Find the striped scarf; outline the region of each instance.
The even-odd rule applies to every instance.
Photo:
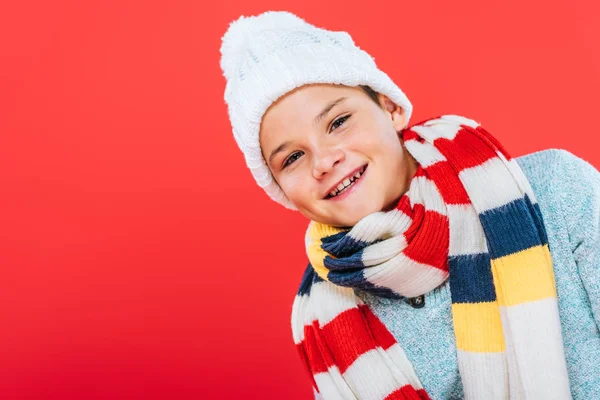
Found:
[[[401,346],[372,311],[355,293],[355,289],[390,298],[411,298],[425,294],[449,280],[458,365],[466,399],[571,399],[563,346],[552,263],[544,223],[533,191],[521,169],[494,137],[473,120],[453,115],[446,115],[413,125],[402,132],[407,150],[418,162],[416,173],[394,209],[370,214],[350,228],[338,228],[311,221],[305,235],[309,262],[293,305],[292,326],[294,342],[311,377],[314,390],[326,400],[343,399],[429,399]]]

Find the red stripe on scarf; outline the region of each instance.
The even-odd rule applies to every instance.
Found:
[[[467,193],[452,166],[446,161],[441,161],[427,167],[427,172],[428,176],[435,184],[446,204],[470,204],[470,200]]]
[[[381,321],[371,310],[367,305],[363,304],[359,306],[359,308],[364,316],[366,323],[370,325],[371,330],[375,340],[384,350],[386,350],[397,342],[393,336]]]
[[[408,244],[412,241],[414,236],[418,233],[421,224],[425,214],[425,209],[423,205],[415,202],[412,212],[410,209],[410,201],[408,196],[403,196],[397,208],[398,208],[402,211],[412,219],[411,225],[408,227],[404,233],[404,236]]]
[[[305,368],[305,370],[308,374],[310,378],[314,388],[318,391],[317,386],[314,376],[315,372],[312,371],[305,345],[304,341],[296,345],[296,348],[303,364]]]
[[[334,364],[330,356],[329,356],[327,360],[323,357],[328,355],[328,353],[322,354],[320,342],[317,331],[318,329],[318,322],[314,321],[312,325],[304,327],[304,338],[303,342],[306,352],[306,356],[309,363],[309,367],[312,371],[312,374],[315,375],[319,373],[328,371],[328,367]]]
[[[358,357],[366,352],[376,348],[377,344],[370,330],[363,312],[358,308],[352,308],[341,313],[330,322],[321,328],[321,334],[324,341],[329,345],[329,349],[335,356],[335,363],[342,374],[347,370]]]
[[[412,386],[406,385],[399,389],[386,396],[384,400],[428,400],[430,399],[428,395],[424,389],[416,391]]]
[[[364,305],[347,310],[341,313],[319,330],[318,322],[314,321],[312,325],[304,327],[304,340],[296,346],[303,362],[311,373],[313,375],[323,372],[327,372],[329,367],[336,364],[342,375],[359,356],[379,346],[385,350],[395,344],[396,340],[383,324],[373,313],[368,306]],[[353,327],[352,335],[347,334],[348,327]],[[335,354],[335,361],[330,355]],[[338,340],[342,337],[346,340]]]
[[[453,140],[442,138],[435,140],[435,145],[453,167],[456,175],[464,169],[480,166],[492,158],[497,158],[497,154],[495,150],[489,147],[485,140],[478,135],[472,133],[475,129],[468,127],[462,127],[458,132]]]
[[[403,252],[409,258],[417,262],[429,265],[444,271],[448,271],[448,257],[447,257],[449,245],[449,225],[448,218],[435,211],[428,210],[424,212],[423,220],[414,219],[408,231],[415,236],[409,240],[407,239],[408,245]],[[423,206],[415,204],[415,212],[418,208],[422,210]]]
[[[336,365],[342,374],[346,371],[359,356],[378,347],[386,350],[397,343],[394,337],[380,320],[367,305],[362,304],[355,308],[344,311],[333,320],[320,329],[316,320],[309,326],[305,326],[304,332],[305,336],[304,340],[296,346],[297,350],[314,387],[318,391],[314,375],[328,371],[328,367]],[[411,385],[406,385],[386,396],[385,400],[430,400],[424,389],[416,391]],[[332,353],[336,355],[336,363],[330,358]],[[353,327],[352,336],[347,331],[348,327]],[[347,340],[338,340],[342,337]]]
[[[480,126],[479,125],[476,129],[477,132],[481,134],[488,140],[495,145],[509,162],[512,158],[502,144],[493,136],[490,133]]]

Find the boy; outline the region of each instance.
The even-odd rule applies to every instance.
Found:
[[[564,150],[547,150],[512,159],[496,138],[472,120],[458,116],[444,116],[408,126],[413,106],[401,90],[345,32],[331,32],[313,26],[288,12],[268,12],[233,22],[223,38],[221,66],[227,81],[225,96],[235,138],[256,181],[273,200],[306,216],[310,221],[305,242],[309,261],[294,303],[291,330],[302,361],[310,375],[315,395],[326,399],[491,398],[600,398],[600,234],[600,173],[588,163]]]

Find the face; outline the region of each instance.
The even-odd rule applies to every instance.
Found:
[[[263,155],[275,179],[290,200],[302,214],[312,220],[338,227],[349,227],[354,225],[362,218],[374,212],[391,209],[408,189],[418,165],[406,149],[398,133],[407,125],[404,110],[384,95],[378,94],[381,108],[361,88],[326,84],[312,84],[299,87],[278,99],[267,111],[263,117],[260,132],[260,144]]]

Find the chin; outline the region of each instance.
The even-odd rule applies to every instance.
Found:
[[[381,211],[382,207],[380,205],[381,203],[377,201],[372,201],[374,200],[370,199],[369,204],[365,204],[352,216],[357,218],[357,220],[359,220],[375,212]]]
[[[372,213],[373,212],[364,212],[366,213],[357,214],[347,217],[344,221],[339,223],[337,226],[343,226],[348,227],[356,225],[359,221],[368,215]]]
[[[381,211],[382,207],[378,207],[383,203],[382,199],[376,199],[374,202],[372,199],[368,199],[368,204],[362,203],[361,202],[360,207],[355,206],[351,206],[351,212],[345,212],[341,210],[330,210],[329,216],[343,214],[344,218],[329,218],[326,216],[320,217],[312,213],[302,213],[308,218],[318,222],[336,227],[352,227],[363,218],[377,211]]]

